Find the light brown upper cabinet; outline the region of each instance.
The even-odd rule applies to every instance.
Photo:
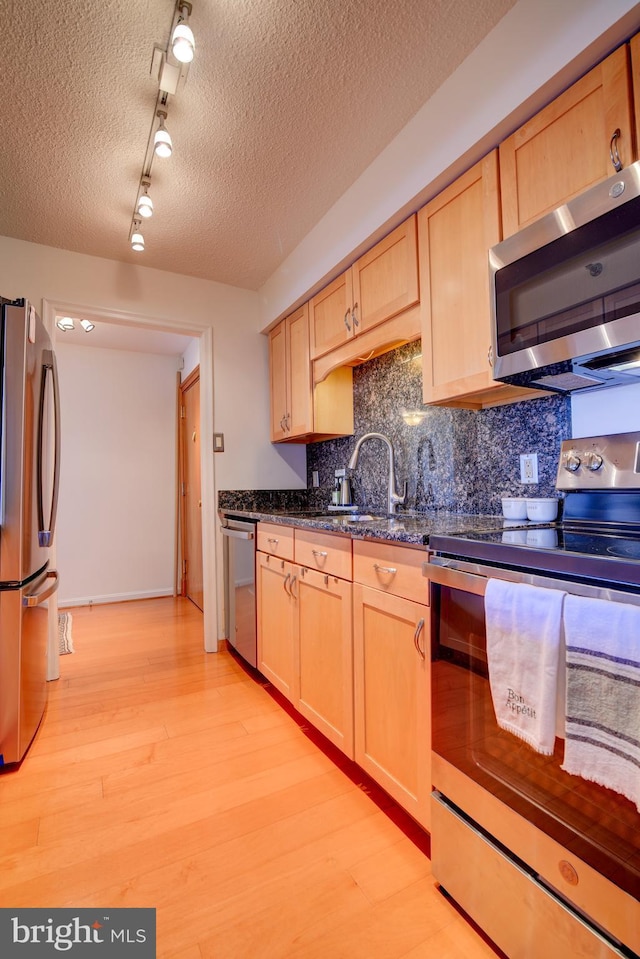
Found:
[[[346,271],[310,300],[310,335],[312,360],[324,355],[376,327],[417,303],[419,298],[417,251],[416,218],[414,214],[361,257]]]
[[[338,369],[314,389],[312,383],[312,371],[309,350],[309,321],[308,304],[305,304],[281,322],[269,333],[271,413],[271,442],[291,441],[308,442],[319,439],[353,434],[353,405],[352,370],[348,368]]]
[[[629,46],[625,44],[568,89],[503,142],[499,147],[503,229],[505,238],[616,172],[615,160],[626,166],[636,158],[634,135]],[[634,38],[635,49],[638,56],[638,39]]]
[[[476,408],[508,402],[535,394],[493,382],[490,361],[491,329],[488,253],[490,247],[500,241],[500,223],[497,151],[494,150],[420,210],[418,215],[421,291],[423,373],[423,398],[425,403]]]

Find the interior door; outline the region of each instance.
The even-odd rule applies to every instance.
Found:
[[[199,366],[181,383],[182,405],[181,413],[182,455],[183,471],[181,491],[182,513],[182,557],[183,561],[182,594],[188,597],[198,608],[203,609],[202,514],[200,458],[200,399]]]

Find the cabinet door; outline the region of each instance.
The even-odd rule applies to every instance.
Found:
[[[354,670],[355,760],[364,769],[423,826],[429,828],[429,800],[431,788],[430,751],[430,650],[428,607],[354,583]]]
[[[353,276],[353,295],[352,318],[356,336],[385,321],[417,303],[419,298],[416,216],[413,215],[356,261],[352,268]]]
[[[616,130],[620,131],[615,144],[624,167],[635,159],[630,84],[629,49],[625,44],[567,90],[500,145],[500,168],[502,203],[503,231],[505,238],[615,172],[611,157],[611,142]]]
[[[257,636],[258,670],[293,703],[297,698],[297,688],[295,677],[296,602],[291,584],[295,576],[295,567],[283,560],[258,552],[256,574],[257,602]]]
[[[271,419],[271,441],[276,442],[285,438],[287,434],[287,421],[289,388],[288,384],[286,323],[283,319],[269,334],[270,387]]]
[[[352,289],[352,276],[350,268],[310,300],[309,308],[310,344],[311,360],[343,344],[354,335],[353,325],[351,319]]]
[[[425,403],[438,403],[494,387],[501,388],[492,379],[489,358],[491,335],[488,253],[490,247],[500,241],[497,152],[493,151],[419,211],[423,372],[423,394]]]
[[[309,337],[308,304],[304,305],[285,320],[287,339],[288,384],[289,384],[287,432],[288,437],[301,436],[313,432],[314,428],[312,382],[312,370],[310,358]]]
[[[318,729],[350,758],[353,758],[353,671],[351,583],[344,580],[302,567],[295,585],[298,607],[298,623],[297,666],[299,697],[296,707]]]

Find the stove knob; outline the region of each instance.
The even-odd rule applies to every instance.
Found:
[[[593,452],[587,452],[585,455],[585,464],[588,470],[595,472],[601,468],[603,464],[603,459],[600,454]]]
[[[570,472],[576,472],[579,468],[581,464],[581,460],[579,456],[574,450],[564,455],[563,467]]]

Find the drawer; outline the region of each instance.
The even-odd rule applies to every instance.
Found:
[[[352,577],[352,546],[350,538],[334,534],[311,530],[295,529],[295,563],[350,581]]]
[[[294,529],[290,527],[260,522],[258,525],[258,539],[257,546],[258,550],[288,560],[293,560],[294,556]]]
[[[427,551],[394,544],[362,540],[356,540],[353,544],[353,577],[355,582],[423,604],[429,604],[428,580],[422,575],[422,565],[427,559]]]

